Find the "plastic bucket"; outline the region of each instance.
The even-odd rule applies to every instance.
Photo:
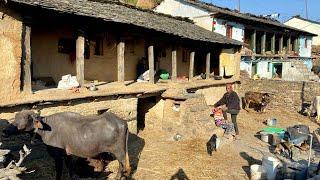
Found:
[[[260,137],[263,142],[269,143],[269,138],[270,134],[266,132],[260,132],[260,136],[262,137]]]
[[[255,164],[253,165],[251,165],[250,168],[250,179],[253,180],[262,180],[266,179],[266,171],[263,167],[263,166]]]
[[[277,119],[273,118],[272,119],[268,119],[267,121],[267,125],[270,126],[276,126],[277,122]]]
[[[280,161],[276,158],[269,156],[264,156],[262,159],[262,165],[263,167],[266,171],[267,175],[267,179],[270,180],[274,180],[276,176],[278,169],[279,168],[277,168],[280,163]]]

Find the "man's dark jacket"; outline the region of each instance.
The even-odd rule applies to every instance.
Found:
[[[239,97],[236,92],[233,91],[229,93],[228,92],[224,94],[224,96],[214,105],[217,106],[226,105],[229,111],[231,109],[240,110],[240,101]]]

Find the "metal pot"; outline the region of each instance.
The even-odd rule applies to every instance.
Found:
[[[91,86],[90,84],[89,90],[92,91],[96,91],[97,89],[95,85],[93,83]]]

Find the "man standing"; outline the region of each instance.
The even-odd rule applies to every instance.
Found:
[[[223,106],[222,110],[223,110],[224,119],[227,120],[227,113],[231,114],[232,124],[233,122],[234,126],[236,133],[238,139],[239,133],[239,132],[237,124],[237,116],[240,110],[240,99],[236,92],[234,91],[233,90],[232,84],[226,84],[226,91],[227,91],[223,96],[214,106],[214,107]]]

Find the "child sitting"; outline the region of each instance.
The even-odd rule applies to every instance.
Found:
[[[225,135],[233,135],[231,136],[235,135],[235,131],[234,128],[233,123],[227,123],[224,118],[223,113],[223,111],[220,105],[219,107],[213,108],[211,114],[212,115],[213,115],[215,122],[216,126],[220,127],[224,129],[225,129]]]

